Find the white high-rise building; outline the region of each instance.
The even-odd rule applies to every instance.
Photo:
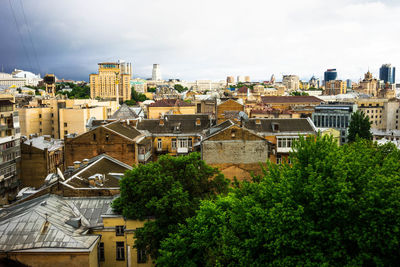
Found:
[[[158,81],[161,80],[161,75],[160,68],[159,64],[153,64],[152,76],[152,80],[154,81]]]

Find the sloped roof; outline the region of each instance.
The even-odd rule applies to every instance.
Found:
[[[120,107],[111,117],[111,119],[133,119],[138,118],[138,116],[134,110],[129,107],[129,106],[124,103],[124,104],[120,106]]]
[[[235,124],[230,120],[227,120],[223,122],[210,128],[206,133],[206,137],[208,137],[227,128]]]
[[[119,134],[129,139],[133,139],[132,140],[138,136],[142,134],[141,133],[135,129],[131,127],[124,126],[120,121],[118,121],[102,126],[104,127],[118,133]]]
[[[194,104],[188,103],[179,99],[161,99],[163,100],[159,100],[149,105],[149,107],[169,107],[180,106],[178,107],[185,106],[194,106]]]
[[[323,100],[314,96],[264,96],[262,97],[261,98],[263,103],[302,103],[306,102],[319,103],[324,102]]]
[[[193,115],[165,115],[163,121],[164,119],[164,125],[160,125],[160,119],[154,119],[142,120],[137,122],[137,130],[146,130],[153,134],[174,134],[197,133],[201,133],[202,131],[207,129],[211,126],[209,116],[204,114],[199,114]],[[200,125],[196,125],[196,120],[200,118]]]
[[[273,133],[272,123],[275,123],[279,125],[279,134],[285,133],[316,132],[312,124],[309,119],[305,118],[278,119],[269,119],[257,118],[253,118],[244,122],[244,126],[247,128],[259,133]]]
[[[247,93],[249,89],[248,87],[244,86],[243,86],[239,88],[237,92],[243,94],[247,94]]]
[[[50,140],[46,140],[45,137],[46,136],[38,136],[24,141],[24,144],[29,146],[30,145],[31,145],[36,148],[41,150],[48,149],[48,151],[51,151],[56,150],[62,147],[63,147],[64,143],[63,140],[56,139],[50,138]]]
[[[46,195],[17,205],[6,208],[0,211],[0,251],[7,251],[33,249],[56,249],[66,250],[70,249],[79,250],[88,250],[99,237],[95,235],[88,235],[84,233],[85,229],[90,225],[77,208],[66,201],[61,197],[54,195]],[[81,217],[82,226],[76,228],[66,223],[69,219]]]
[[[72,174],[69,177],[63,184],[69,185],[75,188],[89,188],[89,178],[94,175],[99,174],[104,175],[104,181],[102,186],[98,186],[98,188],[114,188],[119,187],[119,183],[121,176],[115,174],[123,174],[127,170],[131,170],[132,167],[106,154],[102,154],[93,158],[88,161],[90,162],[78,169]]]

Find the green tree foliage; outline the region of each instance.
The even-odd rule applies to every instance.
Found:
[[[308,96],[309,94],[305,92],[295,91],[294,91],[289,94],[292,96]]]
[[[141,249],[145,249],[150,253],[153,258],[157,258],[160,242],[170,234],[176,232],[179,224],[183,224],[187,218],[192,217],[203,199],[213,199],[218,194],[227,192],[229,183],[218,170],[207,165],[200,158],[200,153],[192,153],[187,156],[174,157],[167,155],[161,156],[157,162],[152,162],[145,165],[140,165],[132,170],[127,172],[120,183],[121,194],[113,203],[113,209],[127,218],[143,220],[150,218],[155,219],[145,223],[144,228],[140,229],[135,232],[136,239],[136,246]]]
[[[129,106],[132,106],[136,105],[136,101],[131,99],[132,100],[126,100],[125,103],[126,104]]]
[[[152,87],[154,88],[149,88],[148,87],[147,92],[151,93],[155,93],[156,92],[156,88]]]
[[[56,90],[59,90],[55,93],[59,94],[68,95],[66,96],[70,99],[89,99],[90,97],[90,87],[84,84],[83,85],[79,85],[72,83],[68,83],[70,82],[66,83],[63,83],[59,85],[56,85]],[[68,86],[73,90],[70,92],[62,92],[61,90],[65,88],[67,86]]]
[[[370,127],[371,123],[369,120],[369,117],[364,114],[364,112],[357,110],[356,112],[352,114],[349,127],[348,140],[349,142],[353,142],[356,140],[357,136],[360,138],[371,140],[372,139],[372,135],[370,131]]]
[[[392,145],[378,146],[370,141],[361,139],[348,145],[338,146],[331,137],[301,139],[295,146],[296,152],[291,155],[293,165],[271,165],[260,181],[242,183],[227,196],[222,196],[213,201],[204,201],[194,217],[188,219],[186,225],[181,225],[179,231],[163,241],[157,263],[161,266],[396,266],[400,261],[400,161],[400,152]]]
[[[144,94],[136,92],[134,89],[134,87],[132,87],[131,90],[131,99],[135,101],[136,102],[142,102],[146,100],[147,100],[147,98]]]
[[[174,87],[174,89],[180,93],[181,93],[188,90],[188,89],[187,87],[183,87],[183,86],[179,84],[175,84]]]

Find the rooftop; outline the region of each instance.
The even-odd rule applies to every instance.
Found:
[[[324,101],[314,96],[263,96],[262,98],[261,96],[262,102],[267,103],[303,103],[305,102],[320,103]]]
[[[243,122],[245,127],[259,133],[270,133],[274,132],[272,125],[275,124],[279,124],[279,133],[297,133],[312,132],[316,132],[312,121],[306,118],[302,118],[280,119],[270,119],[256,118],[252,118],[247,121]]]
[[[187,106],[193,106],[195,105],[181,100],[179,99],[162,99],[164,100],[159,100],[149,105],[149,107],[169,107],[180,106],[178,107]]]
[[[47,149],[48,151],[52,151],[57,150],[63,147],[64,143],[63,141],[58,139],[54,139],[49,136],[37,136],[39,137],[34,137],[25,141],[24,142],[25,145],[32,146],[38,149],[43,150]]]

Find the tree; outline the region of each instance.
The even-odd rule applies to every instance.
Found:
[[[218,194],[227,192],[229,181],[216,169],[206,165],[204,161],[200,159],[200,153],[192,153],[186,156],[173,157],[168,155],[161,156],[157,162],[152,162],[145,165],[139,165],[130,171],[126,172],[120,183],[121,196],[113,202],[113,209],[127,218],[143,220],[150,218],[155,219],[145,223],[143,228],[136,231],[135,236],[137,239],[135,243],[136,247],[140,249],[144,249],[151,254],[153,259],[157,258],[161,240],[176,232],[179,224],[185,223],[185,220],[195,214],[195,210],[199,207],[201,200],[206,199],[213,199]]]
[[[338,146],[331,137],[309,137],[298,142],[295,146],[296,151],[291,155],[292,165],[271,165],[259,182],[244,182],[237,187],[227,196],[218,197],[215,201],[204,201],[194,217],[188,219],[186,224],[181,225],[179,231],[163,241],[157,263],[161,266],[396,266],[400,260],[400,175],[400,153],[394,145],[379,146],[367,140],[360,139],[348,145]]]
[[[149,88],[148,87],[147,92],[149,92],[155,93],[156,92],[156,88],[152,87],[154,88]]]
[[[289,94],[292,96],[308,96],[309,94],[305,92],[295,91],[294,91]]]
[[[132,106],[136,105],[136,101],[131,99],[132,100],[126,100],[125,103],[126,104],[129,106]]]
[[[349,127],[348,141],[350,142],[354,142],[356,140],[357,136],[360,138],[371,140],[372,139],[372,135],[370,131],[370,126],[371,124],[369,120],[369,117],[364,114],[364,112],[358,110],[352,114]]]
[[[143,93],[138,93],[134,88],[133,86],[131,89],[131,100],[134,100],[136,102],[142,102],[146,100],[147,100],[147,99],[146,95],[142,94]]]
[[[175,84],[174,87],[174,89],[180,93],[181,93],[188,90],[188,89],[187,87],[183,87],[183,86],[179,84]]]

